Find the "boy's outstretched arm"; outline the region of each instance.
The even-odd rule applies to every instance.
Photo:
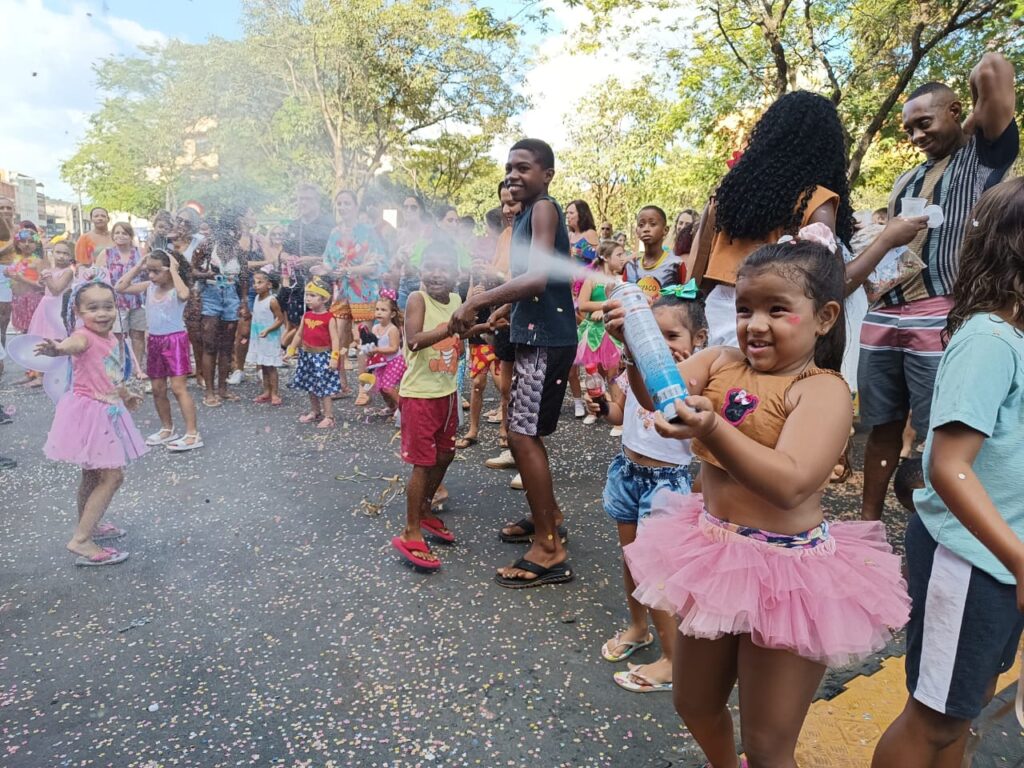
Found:
[[[533,233],[528,271],[504,284],[469,298],[453,316],[450,328],[452,332],[465,336],[474,323],[478,310],[483,307],[513,303],[538,296],[546,290],[548,279],[548,260],[553,250],[559,219],[555,205],[550,200],[541,200],[534,205],[531,214]]]

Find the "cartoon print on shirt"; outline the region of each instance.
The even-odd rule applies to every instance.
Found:
[[[750,413],[756,409],[761,399],[741,388],[733,388],[728,391],[722,408],[722,415],[728,422],[734,426],[740,425]]]

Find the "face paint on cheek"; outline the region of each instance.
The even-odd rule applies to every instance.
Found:
[[[791,314],[787,315],[786,319],[789,324],[794,326],[799,324],[802,322],[802,318],[799,315]]]

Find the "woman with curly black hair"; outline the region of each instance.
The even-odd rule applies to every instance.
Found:
[[[828,226],[840,241],[848,242],[853,232],[853,216],[846,173],[847,154],[843,131],[835,106],[826,98],[805,90],[785,94],[766,110],[754,128],[744,152],[723,179],[715,195],[715,232],[702,286],[708,294],[707,311],[712,345],[736,346],[734,288],[736,271],[743,259],[761,245],[775,242],[785,234],[794,235],[802,227],[818,221]]]

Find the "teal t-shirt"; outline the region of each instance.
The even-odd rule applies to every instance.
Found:
[[[1016,584],[1013,575],[946,507],[942,499],[931,486],[928,469],[931,457],[934,429],[958,421],[986,436],[972,467],[996,508],[1018,537],[1024,539],[1024,496],[1021,492],[1021,478],[1024,474],[1024,334],[995,315],[979,314],[971,317],[951,338],[940,363],[934,389],[929,430],[923,462],[925,487],[914,492],[915,505],[922,521],[937,542],[1002,583]]]

